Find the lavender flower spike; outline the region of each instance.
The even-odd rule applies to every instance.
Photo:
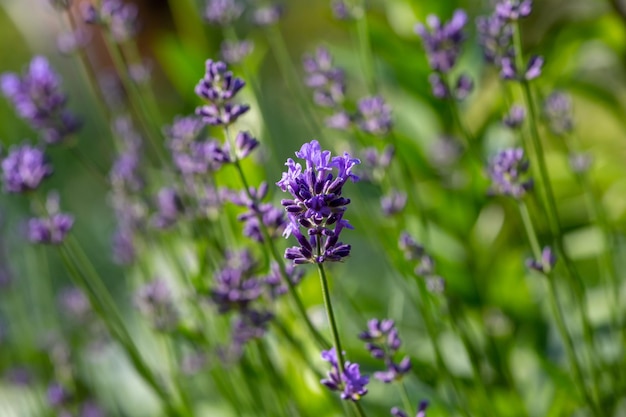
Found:
[[[50,193],[47,199],[46,205],[46,209],[48,213],[47,217],[30,219],[28,223],[28,239],[33,243],[58,245],[62,243],[73,226],[74,220],[73,216],[69,214],[59,212],[59,198],[57,193]]]
[[[385,103],[384,99],[379,96],[362,98],[358,104],[358,112],[359,126],[364,132],[379,136],[386,135],[390,131],[392,126],[391,113],[391,109],[389,105]]]
[[[468,19],[467,14],[461,9],[455,11],[451,20],[442,24],[438,17],[431,15],[427,17],[427,26],[420,23],[415,26],[415,31],[422,39],[428,58],[429,63],[432,69],[437,72],[448,73],[454,67],[459,56],[462,42],[465,40],[464,28]]]
[[[344,372],[340,373],[336,351],[334,347],[329,350],[323,351],[321,355],[323,359],[331,364],[332,368],[327,374],[327,378],[320,380],[321,383],[334,391],[342,391],[341,398],[345,400],[357,401],[368,392],[366,387],[369,382],[369,377],[361,375],[359,365],[348,361],[345,361]]]
[[[286,249],[285,258],[293,260],[295,264],[305,263],[322,263],[326,261],[339,261],[349,255],[351,248],[338,240],[343,228],[353,228],[343,217],[350,200],[342,196],[342,188],[348,180],[357,181],[358,177],[351,171],[360,161],[351,157],[346,153],[342,156],[331,157],[330,151],[323,151],[318,141],[314,140],[304,144],[296,156],[306,161],[305,167],[289,158],[285,164],[289,169],[283,173],[281,180],[276,183],[282,190],[291,194],[293,198],[280,201],[288,213],[290,223],[285,230],[284,236],[294,235],[301,246]],[[306,229],[307,238],[299,229]]]
[[[45,142],[55,144],[60,142],[78,130],[80,124],[77,118],[66,109],[67,97],[60,89],[61,80],[59,75],[53,70],[45,57],[39,56],[33,58],[27,70],[22,76],[12,73],[2,74],[0,78],[0,88],[4,96],[11,100],[19,116],[30,124],[32,128],[40,131]]]
[[[367,342],[366,347],[374,358],[383,360],[387,369],[383,371],[374,373],[374,377],[382,382],[389,383],[400,379],[411,370],[411,362],[408,356],[404,357],[400,362],[394,362],[394,356],[400,347],[401,343],[394,321],[387,319],[381,320],[373,319],[368,322],[368,329],[360,334],[359,338]]]
[[[36,189],[44,179],[52,174],[52,166],[47,163],[44,152],[37,148],[27,145],[20,145],[22,146],[12,147],[7,156],[2,162],[2,177],[5,191],[12,193],[22,193]]]
[[[557,258],[551,247],[547,246],[543,248],[541,255],[541,259],[527,259],[526,264],[529,268],[537,271],[546,274],[550,273],[556,264]]]
[[[493,185],[491,192],[495,194],[506,195],[519,199],[523,197],[527,191],[532,188],[532,180],[528,180],[523,178],[529,167],[528,161],[524,159],[524,151],[520,148],[510,148],[502,151],[491,160],[488,171],[492,181]]]

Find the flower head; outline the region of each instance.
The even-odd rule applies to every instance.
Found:
[[[415,31],[422,39],[428,58],[431,68],[435,71],[444,73],[448,73],[455,65],[461,50],[461,46],[466,37],[464,30],[467,20],[467,14],[461,9],[455,11],[450,21],[442,23],[437,16],[431,15],[427,17],[426,25],[420,23],[415,26]]]
[[[573,116],[573,106],[571,97],[566,93],[559,91],[555,91],[546,98],[544,105],[544,114],[549,123],[550,130],[557,135],[564,135],[572,132],[574,127]]]
[[[152,325],[156,330],[163,331],[171,330],[178,324],[178,314],[175,308],[171,290],[164,279],[156,279],[141,287],[136,293],[135,300],[137,307],[143,315],[151,321]]]
[[[205,75],[198,83],[195,88],[196,94],[210,103],[196,109],[196,114],[202,117],[202,120],[209,125],[222,125],[226,126],[235,122],[237,118],[249,110],[249,105],[236,104],[231,101],[241,89],[245,86],[245,82],[241,79],[234,76],[225,63],[209,59],[206,62],[206,70]]]
[[[251,54],[254,46],[253,42],[248,40],[242,41],[225,41],[221,44],[220,53],[222,58],[226,63],[231,64],[237,64],[243,61],[247,56]]]
[[[492,187],[491,192],[495,194],[506,195],[511,196],[517,199],[522,198],[532,187],[532,180],[524,178],[529,167],[529,163],[524,157],[524,151],[520,148],[511,148],[502,151],[492,158],[489,164],[488,172],[492,182]]]
[[[369,383],[369,377],[361,374],[359,365],[348,361],[345,362],[343,374],[340,370],[335,348],[334,347],[329,350],[323,351],[321,355],[323,359],[331,364],[331,370],[327,373],[327,377],[319,381],[333,391],[341,391],[341,398],[345,400],[357,401],[368,392],[366,385]]]
[[[61,81],[60,77],[51,67],[47,59],[42,56],[37,56],[32,59],[28,68],[22,76],[12,73],[5,73],[0,76],[0,90],[13,104],[19,116],[30,124],[32,128],[41,132],[44,141],[50,144],[57,144],[78,130],[80,123],[76,117],[66,109],[67,97],[60,89]]]
[[[394,356],[400,347],[401,343],[394,321],[387,319],[381,320],[377,319],[373,319],[368,322],[368,329],[360,334],[359,338],[367,342],[366,347],[374,358],[383,360],[386,366],[384,371],[374,373],[374,377],[385,383],[389,383],[402,378],[411,368],[411,362],[409,356],[405,357],[399,362],[394,362]]]
[[[2,177],[5,191],[12,193],[22,193],[36,189],[44,179],[51,175],[53,171],[52,166],[48,164],[44,152],[38,148],[26,144],[20,146],[12,147],[4,160],[2,160]]]
[[[254,276],[258,264],[253,259],[251,253],[247,251],[227,252],[225,262],[223,266],[214,276],[215,283],[211,291],[211,299],[218,306],[218,311],[222,314],[233,310],[238,311],[247,310],[249,305],[263,294],[263,289],[261,281]]]
[[[391,113],[391,109],[389,105],[385,103],[384,99],[380,96],[374,96],[361,99],[358,104],[358,114],[357,118],[359,127],[364,132],[379,136],[386,135],[390,131],[392,126]]]
[[[210,23],[221,26],[227,26],[238,18],[243,13],[243,6],[235,0],[209,0],[207,3],[204,15],[205,19]]]
[[[285,7],[280,4],[273,4],[261,7],[260,7],[254,11],[252,18],[255,25],[262,26],[267,26],[275,24],[281,18],[285,11]]]
[[[529,268],[546,274],[550,273],[556,264],[557,258],[551,247],[547,246],[543,248],[540,259],[533,259],[531,258],[526,261],[526,264]]]
[[[339,105],[343,102],[346,89],[344,73],[342,69],[333,66],[333,61],[330,52],[324,47],[318,47],[314,54],[306,54],[303,58],[303,66],[306,73],[305,84],[313,90],[313,95],[315,103],[322,107],[335,107]]]
[[[304,144],[296,155],[305,161],[305,167],[289,158],[285,164],[289,169],[283,173],[281,180],[276,183],[282,190],[291,194],[293,198],[280,201],[288,213],[290,222],[285,231],[285,236],[294,235],[301,246],[287,249],[285,257],[297,263],[321,263],[325,261],[339,261],[350,253],[350,245],[346,245],[338,241],[340,233],[344,228],[352,228],[343,217],[350,200],[342,196],[343,185],[349,180],[357,181],[358,177],[351,171],[360,161],[347,154],[332,157],[330,151],[323,151],[318,141],[314,140]],[[301,227],[307,230],[307,238],[300,231]]]

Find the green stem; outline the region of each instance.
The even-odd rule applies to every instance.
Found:
[[[355,402],[352,402],[357,413],[359,417],[366,417],[366,414],[359,400]]]
[[[557,292],[554,278],[551,272],[544,275],[548,281],[550,304],[560,335],[563,340],[570,366],[574,370],[575,382],[582,395],[596,417],[600,417],[603,413],[600,413],[596,404],[588,390],[585,383],[581,367],[576,356],[574,344],[565,324],[563,312],[557,298],[556,293]],[[535,259],[541,259],[541,251],[533,224],[528,214],[528,210],[524,202],[520,201],[518,205],[523,222],[524,227],[534,255]]]
[[[337,324],[335,320],[329,288],[328,281],[323,264],[318,262],[317,264],[322,290],[323,298],[328,320],[330,326],[334,345],[336,352],[338,365],[341,375],[343,375],[345,370],[344,367],[344,363],[343,352],[339,335]]]
[[[284,261],[281,257],[267,228],[263,221],[262,214],[255,209],[255,214],[265,243],[272,257],[277,264],[282,278],[287,285],[289,293],[297,309],[307,328],[319,346],[325,349],[330,345],[318,331],[312,323],[309,318],[303,303],[286,269]],[[241,166],[239,159],[233,154],[233,162],[243,186],[245,192],[250,201],[256,204],[258,203],[250,191],[249,184]],[[224,130],[231,149],[235,149],[229,134],[229,130],[226,126]]]
[[[406,385],[403,381],[399,381],[397,385],[402,399],[404,410],[408,415],[412,416],[414,411]]]

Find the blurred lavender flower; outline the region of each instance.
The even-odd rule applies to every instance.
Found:
[[[151,323],[155,330],[166,332],[175,329],[179,321],[178,313],[175,307],[171,291],[164,279],[156,279],[146,284],[138,290],[135,296],[135,304],[140,311]]]
[[[134,235],[133,231],[123,228],[118,228],[113,235],[112,242],[113,260],[120,265],[129,265],[133,263],[136,258],[136,251],[134,241]]]
[[[67,316],[78,322],[84,322],[89,318],[92,312],[91,305],[88,298],[83,291],[75,287],[70,287],[61,291],[58,297],[58,301],[60,306]]]
[[[74,31],[62,33],[57,37],[57,48],[61,54],[70,55],[78,50],[87,46],[90,42],[92,38],[92,32],[86,28],[80,27]]]
[[[342,156],[331,157],[330,151],[323,151],[318,141],[314,140],[309,143],[305,143],[295,155],[307,162],[304,170],[300,163],[296,163],[290,158],[285,162],[288,169],[276,184],[285,192],[289,192],[294,199],[283,199],[281,203],[287,211],[290,223],[285,230],[284,236],[294,235],[301,246],[288,248],[284,256],[297,264],[308,263],[322,263],[326,261],[340,261],[349,255],[351,247],[338,241],[342,228],[353,228],[343,217],[350,200],[341,196],[343,186],[349,179],[354,182],[359,179],[351,170],[361,161],[353,158],[347,153]],[[300,232],[301,226],[307,231],[308,239]],[[337,170],[336,177],[332,174],[333,168]]]
[[[330,116],[325,119],[325,125],[330,128],[338,130],[347,130],[351,127],[352,121],[350,116],[345,110],[341,110],[331,116]]]
[[[185,116],[187,117],[177,116],[172,124],[164,128],[163,131],[167,138],[169,147],[174,150],[180,150],[186,148],[192,142],[196,140],[204,128],[205,126],[201,119],[195,116]]]
[[[462,74],[457,80],[455,88],[455,98],[461,101],[467,98],[474,88],[474,83],[472,79],[466,74]]]
[[[592,164],[593,160],[592,156],[586,153],[572,153],[569,158],[569,163],[571,168],[574,173],[581,175],[587,173],[590,168]]]
[[[44,152],[38,148],[25,144],[24,145],[11,147],[8,154],[2,161],[2,177],[5,191],[11,193],[22,193],[34,190],[39,187],[40,183],[53,173],[52,167],[47,161]]]
[[[356,12],[353,7],[350,6],[346,0],[331,0],[331,7],[333,15],[337,20],[350,20],[355,18]]]
[[[21,366],[14,366],[6,371],[4,377],[7,382],[15,386],[22,387],[27,387],[34,382],[33,373],[26,368]],[[0,342],[2,340],[2,336],[0,335]],[[3,333],[0,327],[0,334]]]
[[[426,410],[428,406],[428,401],[423,400],[419,404],[417,413],[415,417],[426,417]],[[408,417],[408,414],[402,410],[397,407],[393,407],[390,412],[393,417]]]
[[[450,98],[450,92],[448,87],[441,77],[438,73],[431,73],[428,79],[431,85],[432,92],[434,97],[441,99]]]
[[[80,417],[105,417],[104,411],[93,401],[85,401],[80,407]]]
[[[517,129],[522,126],[525,119],[525,110],[523,106],[517,105],[513,105],[510,109],[506,116],[504,117],[503,122],[505,125],[512,129]]]
[[[363,163],[361,178],[366,181],[380,181],[384,176],[390,166],[395,154],[395,148],[391,145],[387,145],[382,151],[382,152],[373,147],[366,148],[363,150],[361,155]]]
[[[220,54],[222,58],[226,63],[231,64],[236,64],[240,63],[249,55],[250,55],[254,47],[253,41],[248,40],[244,40],[242,41],[226,41],[222,42],[220,50]]]
[[[410,358],[406,356],[398,363],[394,362],[394,356],[400,347],[401,343],[394,321],[389,319],[373,319],[368,322],[368,329],[359,334],[360,339],[367,342],[366,347],[374,358],[383,360],[387,370],[380,372],[375,372],[374,377],[382,382],[389,383],[401,379],[411,368]]]
[[[407,200],[407,193],[396,190],[391,190],[391,192],[381,198],[380,202],[382,211],[385,216],[392,216],[401,212],[404,208],[406,204]]]
[[[518,70],[515,66],[514,59],[507,57],[501,59],[500,63],[501,67],[500,74],[503,79],[508,80],[524,80],[529,81],[539,77],[543,68],[544,60],[542,56],[532,56],[529,61],[523,76],[518,75]]]
[[[139,171],[142,140],[134,128],[132,121],[128,116],[120,116],[113,121],[113,130],[122,141],[123,149],[114,162],[109,174],[109,179],[114,190],[117,189],[132,192],[136,192],[143,188],[144,182]]]
[[[4,96],[12,102],[19,116],[30,124],[33,129],[40,131],[45,142],[51,144],[59,143],[78,130],[80,124],[77,118],[66,109],[67,97],[60,89],[61,80],[59,75],[53,70],[45,57],[37,56],[32,59],[28,68],[21,77],[14,73],[5,73],[0,76],[0,88]]]
[[[64,386],[56,382],[49,385],[47,391],[47,400],[49,405],[54,408],[61,408],[68,404],[71,400],[71,395]]]
[[[517,199],[521,198],[532,188],[533,182],[529,179],[523,179],[529,167],[529,162],[524,159],[524,151],[520,148],[511,148],[502,151],[493,157],[489,163],[488,172],[493,185],[490,192],[494,194],[510,196]]]
[[[57,245],[62,243],[73,226],[74,220],[73,216],[59,211],[59,195],[53,192],[48,195],[46,205],[47,217],[39,218],[31,218],[28,223],[28,238],[30,242],[42,244],[52,244]]]
[[[270,203],[262,203],[261,201],[266,197],[268,190],[268,186],[266,182],[262,182],[258,189],[250,187],[249,191],[253,198],[251,201],[245,189],[238,193],[231,194],[228,198],[231,202],[237,205],[249,209],[244,213],[239,215],[237,219],[245,223],[243,232],[245,236],[249,237],[258,242],[263,243],[264,239],[259,222],[258,215],[262,218],[263,224],[267,230],[271,239],[277,238],[284,230],[287,223],[283,210],[279,209]]]
[[[234,149],[232,153],[235,159],[240,160],[246,158],[252,151],[258,147],[259,143],[257,139],[252,136],[249,132],[240,131],[235,138],[234,143]],[[227,154],[231,154],[230,149],[230,143],[225,144],[225,151]]]
[[[514,59],[515,53],[513,45],[513,38],[514,28],[510,24],[495,13],[492,15],[477,18],[476,23],[478,32],[479,42],[482,47],[484,56],[486,61],[499,67],[503,58]]]
[[[357,401],[368,392],[367,385],[369,382],[369,377],[361,374],[359,365],[348,361],[345,362],[344,371],[342,374],[340,371],[336,351],[334,347],[329,350],[323,351],[321,355],[323,359],[331,364],[331,370],[327,373],[327,377],[319,382],[334,391],[341,391],[341,398],[345,400]]]
[[[243,11],[243,6],[235,0],[208,0],[205,10],[204,16],[207,21],[212,24],[222,26],[226,26],[238,19]]]
[[[278,4],[270,4],[272,5],[263,6],[256,9],[253,14],[252,19],[253,23],[259,26],[268,26],[277,23],[279,19],[284,15],[285,9],[284,5]]]
[[[372,97],[366,97],[360,100],[358,104],[358,108],[357,123],[362,131],[378,136],[383,136],[389,133],[392,126],[391,113],[391,109],[389,105],[385,103],[384,99],[380,96],[374,96]]]
[[[423,277],[425,281],[427,290],[437,294],[442,293],[445,289],[445,280],[436,274],[435,269],[435,263],[433,258],[427,253],[422,245],[418,244],[412,236],[407,232],[405,231],[401,233],[398,244],[400,249],[404,254],[406,260],[412,261],[416,261],[416,265],[413,272],[418,276]]]
[[[178,193],[174,188],[169,187],[160,188],[156,198],[156,203],[157,211],[152,220],[152,224],[158,229],[163,229],[168,228],[175,224],[178,219],[183,212],[183,208],[182,201]]]
[[[245,250],[235,252],[230,251],[225,254],[225,262],[221,269],[214,275],[214,284],[211,290],[211,298],[218,308],[219,313],[222,314],[232,311],[242,311],[248,309],[249,305],[256,300],[262,295],[263,290],[261,281],[254,276],[257,268],[257,264],[250,252]]]
[[[137,84],[144,84],[148,83],[151,77],[152,72],[153,68],[153,63],[150,61],[144,61],[139,63],[130,64],[128,68],[129,75],[132,81]]]
[[[332,57],[327,49],[323,47],[318,47],[314,55],[306,54],[303,57],[303,67],[306,74],[305,84],[313,90],[313,96],[316,104],[323,107],[337,107],[343,102],[346,88],[344,73],[342,69],[333,66]]]
[[[272,262],[270,266],[270,271],[262,280],[269,290],[270,299],[275,299],[284,294],[288,291],[288,287],[283,281],[279,265],[275,262]],[[285,267],[287,275],[294,286],[299,284],[304,276],[304,270],[300,268],[296,268],[293,264],[287,264]]]
[[[461,9],[455,11],[450,21],[446,22],[442,24],[438,17],[433,15],[429,15],[426,22],[428,26],[418,23],[415,27],[415,31],[422,39],[428,58],[431,68],[435,71],[448,74],[455,65],[461,51],[461,46],[466,37],[464,33],[464,29],[467,22],[467,14]]]
[[[89,3],[82,3],[82,12],[84,21],[89,24],[96,24],[104,26],[109,30],[112,37],[116,42],[121,43],[134,37],[139,30],[138,9],[137,5],[133,3],[125,3],[120,0],[102,0],[98,9]]]
[[[227,68],[226,64],[221,61],[206,60],[206,72],[204,77],[200,80],[195,89],[196,94],[209,102],[209,104],[196,108],[196,114],[202,117],[203,121],[209,125],[218,126],[227,126],[235,122],[237,118],[249,110],[249,106],[231,103],[231,101],[241,89],[245,86],[245,82],[241,79],[234,76]]]
[[[510,21],[516,21],[521,18],[529,16],[532,11],[532,0],[500,0],[500,2],[496,4],[495,11],[496,15],[502,19]]]
[[[574,127],[573,116],[573,106],[571,98],[568,94],[559,91],[555,91],[547,97],[544,103],[544,114],[549,124],[551,131],[556,135],[565,135],[571,133]]]
[[[267,331],[268,326],[273,318],[273,314],[267,311],[263,311],[252,309],[245,309],[235,320],[232,327],[232,338],[233,344],[232,349],[236,352],[240,352],[245,344],[251,340],[255,339],[259,339],[263,337]]]
[[[545,274],[549,274],[553,269],[556,264],[557,259],[556,255],[550,247],[548,246],[543,248],[541,255],[541,259],[534,259],[530,258],[526,260],[526,264],[528,268],[532,269]]]

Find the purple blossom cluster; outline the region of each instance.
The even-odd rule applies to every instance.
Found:
[[[573,113],[573,106],[571,97],[566,93],[559,91],[555,91],[548,96],[545,100],[543,109],[544,111],[544,115],[552,132],[556,135],[566,135],[572,132],[574,128]]]
[[[419,22],[415,27],[416,34],[421,37],[427,56],[429,64],[433,72],[429,77],[434,96],[441,99],[454,97],[459,100],[465,99],[473,89],[473,81],[468,75],[462,74],[457,80],[454,86],[450,85],[449,74],[456,65],[461,52],[462,46],[466,38],[464,30],[468,20],[467,14],[461,9],[454,11],[452,18],[446,22],[442,22],[436,15],[428,15],[425,25]]]
[[[521,199],[532,187],[533,183],[531,179],[527,179],[525,174],[527,173],[529,166],[529,162],[525,158],[524,151],[520,148],[510,148],[502,151],[495,155],[491,160],[487,171],[492,182],[492,186],[490,192],[493,194],[510,196],[517,199]]]
[[[350,200],[342,196],[342,188],[348,180],[357,181],[358,177],[351,171],[360,161],[345,153],[341,156],[331,157],[331,151],[322,150],[318,141],[314,140],[309,143],[305,143],[295,155],[306,161],[305,167],[289,158],[286,163],[288,170],[282,174],[281,180],[276,183],[284,192],[290,192],[292,199],[283,199],[281,203],[287,211],[289,221],[284,234],[286,238],[293,233],[300,246],[288,248],[284,256],[296,264],[311,263],[322,263],[326,261],[340,261],[349,255],[351,246],[338,241],[343,228],[353,228],[343,217]],[[305,230],[306,236],[301,232],[301,228]]]
[[[345,108],[344,104],[346,89],[345,75],[343,69],[333,66],[333,58],[326,47],[318,47],[314,54],[306,54],[303,58],[303,67],[306,74],[305,83],[313,92],[313,100],[319,106],[333,109],[333,114],[326,118],[325,122],[328,127],[339,130],[347,130],[354,126],[366,133],[378,136],[385,136],[392,128],[391,108],[381,96],[365,97],[359,100],[356,112],[351,113]]]
[[[249,40],[244,40],[242,41],[226,41],[222,42],[220,49],[220,54],[222,58],[226,63],[231,64],[237,64],[242,62],[247,56],[251,54],[254,48],[254,43]]]
[[[159,190],[155,199],[156,205],[156,211],[151,220],[154,227],[158,229],[165,229],[174,225],[183,213],[184,209],[181,197],[176,189],[172,187],[164,187]]]
[[[344,371],[341,372],[338,362],[337,354],[334,347],[329,350],[323,351],[321,355],[323,359],[331,364],[331,368],[328,372],[326,378],[321,380],[321,383],[333,391],[341,391],[341,398],[345,400],[350,400],[355,402],[361,399],[368,392],[367,385],[369,382],[369,377],[360,373],[360,368],[359,364],[346,361],[344,365]]]
[[[518,129],[522,126],[526,116],[524,107],[517,105],[512,105],[509,111],[505,116],[503,120],[504,125],[512,129]]]
[[[51,175],[53,171],[52,167],[48,162],[43,151],[39,148],[25,144],[20,146],[15,146],[9,149],[9,153],[2,161],[2,178],[5,191],[11,193],[23,193],[37,189],[43,180]]]
[[[139,29],[138,8],[136,4],[132,3],[126,3],[121,0],[102,0],[97,8],[93,4],[87,3],[82,3],[82,10],[83,18],[86,23],[101,25],[107,28],[111,36],[116,42],[121,43],[134,37],[137,33]]]
[[[54,71],[45,57],[36,55],[31,61],[28,68],[21,76],[14,73],[5,73],[0,76],[0,88],[4,96],[11,101],[18,115],[30,124],[32,128],[40,132],[43,140],[49,144],[56,144],[63,141],[78,130],[80,123],[76,117],[66,108],[67,100],[67,95],[60,90],[61,82],[60,76]]]
[[[217,307],[219,314],[234,313],[235,317],[232,326],[232,338],[231,353],[238,354],[246,343],[251,340],[260,338],[267,332],[267,327],[274,315],[261,305],[261,298],[269,288],[265,279],[256,275],[259,265],[248,250],[227,251],[222,267],[215,273],[213,286],[210,290],[210,298]]]
[[[282,16],[284,15],[285,11],[285,6],[281,4],[271,4],[259,7],[253,12],[252,21],[255,25],[260,26],[269,26],[277,23]]]
[[[363,164],[362,173],[360,179],[365,180],[363,181],[377,182],[381,181],[390,166],[395,154],[395,148],[391,145],[387,145],[384,149],[380,150],[374,147],[364,148],[360,155]]]
[[[232,101],[240,90],[245,86],[245,82],[241,79],[234,76],[225,63],[209,59],[206,62],[206,70],[205,75],[196,86],[195,91],[198,96],[208,101],[208,104],[201,106],[196,109],[196,114],[201,117],[206,124],[213,126],[228,126],[235,122],[238,118],[249,110],[249,106],[242,104],[236,104]]]
[[[231,193],[229,200],[238,206],[245,207],[247,211],[239,215],[237,219],[244,223],[243,235],[263,244],[264,238],[259,221],[260,218],[271,239],[277,238],[284,232],[287,222],[284,211],[269,203],[263,203],[262,200],[267,196],[268,190],[268,184],[264,181],[258,188],[250,187],[247,193],[244,189],[238,193]]]
[[[368,321],[368,329],[359,334],[359,338],[366,342],[366,348],[374,358],[384,361],[386,369],[383,371],[373,373],[375,378],[385,383],[390,383],[399,380],[411,370],[411,363],[410,359],[407,355],[398,363],[394,362],[394,357],[401,345],[401,341],[394,321],[389,319],[372,319]]]
[[[208,0],[206,6],[204,13],[204,18],[211,24],[219,26],[227,26],[239,18],[244,10],[243,6],[236,0]]]
[[[486,61],[496,66],[500,71],[501,78],[508,80],[522,80],[529,81],[540,76],[545,59],[537,55],[530,58],[525,68],[518,68],[516,54],[522,52],[515,50],[514,41],[515,25],[517,21],[528,16],[532,11],[532,0],[500,0],[491,15],[478,18],[476,22],[479,35],[479,43],[481,44]]]
[[[62,244],[74,223],[74,217],[69,214],[60,212],[59,207],[59,198],[58,194],[51,192],[48,196],[46,203],[46,213],[44,217],[37,217],[29,219],[27,231],[28,238],[31,243],[55,245]]]
[[[389,193],[383,196],[380,201],[382,211],[384,215],[388,217],[401,213],[405,207],[407,202],[407,193],[393,189]]]

